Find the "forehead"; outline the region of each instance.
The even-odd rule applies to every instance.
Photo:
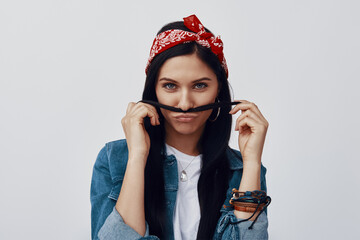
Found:
[[[192,81],[203,78],[208,78],[212,80],[216,81],[217,79],[216,75],[212,69],[195,54],[189,55],[184,55],[171,58],[165,61],[161,68],[160,68],[157,81],[162,78],[169,78],[179,82],[185,82]]]

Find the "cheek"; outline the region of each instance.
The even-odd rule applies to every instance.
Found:
[[[169,95],[164,93],[165,92],[160,91],[156,91],[156,95],[158,102],[162,104],[169,105],[171,106],[171,98],[172,100],[171,95],[169,98]]]
[[[213,110],[208,110],[201,112],[203,114],[201,114],[203,121],[205,118],[205,121],[209,118]]]
[[[163,116],[166,116],[166,110],[165,110],[162,108],[160,108],[160,111]]]
[[[162,108],[160,108],[160,110],[164,120],[167,122],[170,120],[172,119],[169,117],[170,113],[171,112]]]
[[[161,86],[157,85],[156,85],[155,89],[155,93],[158,100],[159,102],[163,97],[163,95],[161,90]]]
[[[175,104],[178,96],[176,94],[172,93],[168,93],[163,90],[160,90],[156,92],[156,97],[157,95],[158,102],[163,104],[172,106],[172,104]]]

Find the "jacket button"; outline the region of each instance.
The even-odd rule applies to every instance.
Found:
[[[175,160],[172,160],[166,163],[170,166],[174,164],[175,162]]]

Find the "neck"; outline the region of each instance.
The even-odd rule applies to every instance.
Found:
[[[165,126],[166,132],[166,138],[165,140],[167,144],[186,154],[193,156],[198,156],[201,152],[198,145],[199,142],[202,134],[205,127],[205,125],[200,129],[198,131],[191,134],[181,134],[177,132],[166,124]]]

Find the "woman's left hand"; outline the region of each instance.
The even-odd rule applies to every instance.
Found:
[[[235,100],[241,102],[234,107],[229,113],[232,114],[236,114],[240,110],[242,111],[241,115],[237,118],[235,126],[235,130],[239,132],[238,142],[241,154],[242,154],[244,165],[248,162],[261,163],[261,157],[265,140],[266,134],[269,124],[263,116],[258,108],[254,103],[244,100]]]

